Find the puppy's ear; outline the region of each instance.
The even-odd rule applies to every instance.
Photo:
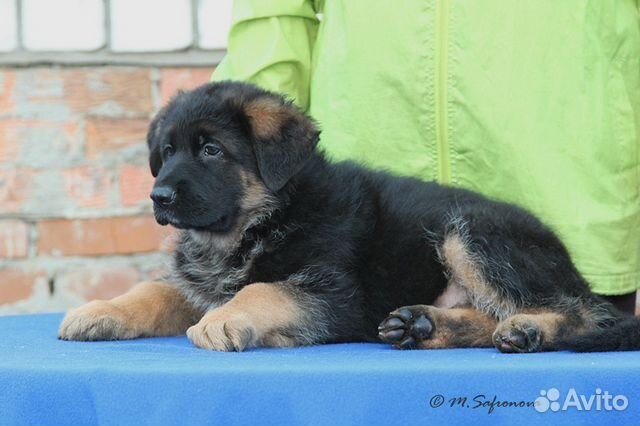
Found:
[[[244,106],[244,111],[248,119],[254,138],[254,149],[260,174],[267,187],[274,192],[279,190],[302,168],[313,152],[319,140],[320,132],[313,121],[291,103],[275,95],[264,95],[246,102]]]
[[[153,177],[157,176],[162,165],[162,154],[160,148],[160,138],[164,122],[166,115],[167,107],[163,107],[156,115],[151,122],[147,135],[147,142],[149,149],[149,164]]]

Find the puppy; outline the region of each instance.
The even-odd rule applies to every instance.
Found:
[[[473,192],[369,170],[351,163],[331,164],[316,148],[320,136],[316,124],[283,97],[244,83],[220,82],[177,95],[152,121],[148,135],[151,171],[156,180],[151,196],[157,221],[181,230],[173,258],[171,276],[164,282],[147,282],[110,301],[95,301],[67,313],[58,336],[66,340],[105,340],[186,334],[196,347],[224,351],[239,351],[258,346],[285,347],[333,342],[387,342],[399,348],[495,347],[503,352],[531,352],[563,349],[590,350],[626,350],[640,348],[639,320],[622,314],[594,294],[574,266],[564,245],[544,224],[520,207],[490,200]]]

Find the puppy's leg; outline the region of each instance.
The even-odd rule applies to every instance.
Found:
[[[510,353],[514,352],[523,353],[535,352],[554,349],[554,341],[560,330],[568,321],[566,314],[555,312],[542,312],[536,314],[528,313],[516,314],[499,323],[493,335],[493,340],[494,344],[501,352]]]
[[[495,318],[503,315],[508,316],[516,310],[514,304],[502,296],[485,277],[481,267],[482,260],[471,252],[466,241],[457,232],[447,235],[438,250],[441,260],[447,271],[449,278],[449,285],[435,302],[436,306],[417,305],[400,308],[393,312],[389,316],[379,327],[379,336],[383,341],[388,342],[399,348],[424,348],[489,347],[493,345],[491,337],[497,323]],[[458,308],[467,305],[472,308]]]
[[[314,318],[309,309],[303,307],[305,294],[295,291],[294,287],[285,283],[254,283],[244,287],[227,303],[209,312],[195,325],[188,329],[187,334],[190,340],[197,346],[202,348],[223,351],[241,351],[247,348],[259,346],[282,347],[290,347],[314,342]]]
[[[495,319],[474,309],[468,308],[458,308],[444,309],[425,305],[405,306],[393,312],[379,325],[379,337],[385,342],[390,343],[401,349],[417,348],[423,349],[460,348],[467,347],[492,347],[492,334],[496,326]]]
[[[468,232],[463,228],[446,236],[439,250],[440,259],[447,272],[449,279],[449,284],[441,296],[434,303],[439,306],[440,299],[449,294],[458,294],[456,304],[469,304],[474,308],[491,316],[501,319],[506,318],[516,313],[518,307],[509,294],[510,284],[506,278],[499,279],[487,277],[485,267],[488,260],[472,250],[469,236],[464,234]],[[492,263],[498,263],[494,259]]]
[[[178,291],[173,286],[158,282],[148,282],[139,284],[125,294],[108,301],[93,301],[76,309],[71,310],[66,314],[59,331],[59,338],[65,340],[78,340],[82,341],[99,340],[118,340],[149,336],[167,336],[183,334],[199,317],[192,307]]]
[[[621,320],[622,314],[615,310],[612,305],[593,298],[564,298],[565,304],[535,309],[527,309],[499,323],[493,336],[494,345],[502,352],[509,353],[515,352],[522,353],[559,350],[564,349],[566,339],[575,339],[581,336],[611,327]]]

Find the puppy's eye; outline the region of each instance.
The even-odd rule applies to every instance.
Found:
[[[202,151],[204,156],[214,157],[218,157],[222,155],[222,151],[219,147],[214,144],[209,143],[205,145],[204,146]]]
[[[163,151],[163,155],[165,159],[171,157],[174,153],[174,149],[171,145],[167,145],[164,149]]]

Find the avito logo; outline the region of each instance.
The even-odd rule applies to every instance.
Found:
[[[562,401],[560,391],[556,388],[540,391],[540,395],[534,402],[534,406],[537,411],[542,413],[550,410],[553,412],[575,409],[579,411],[622,411],[626,409],[629,403],[627,397],[623,395],[611,395],[607,390],[603,391],[599,388],[595,390],[595,393],[590,395],[578,394],[574,388],[571,388]]]

